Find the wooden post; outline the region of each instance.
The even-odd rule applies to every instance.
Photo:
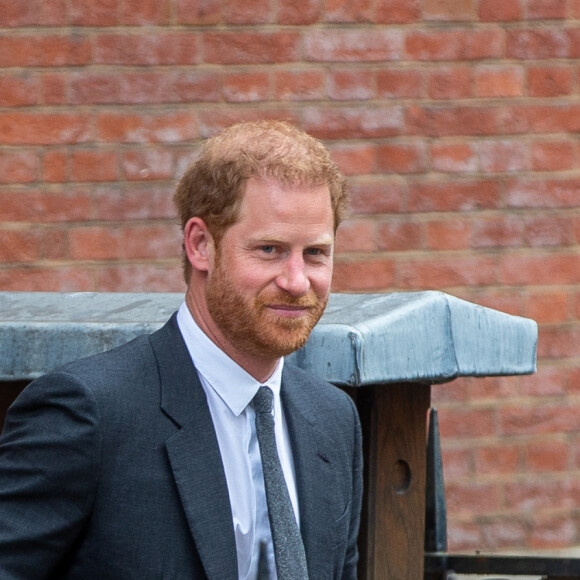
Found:
[[[359,576],[360,580],[422,580],[425,529],[426,443],[426,420],[430,402],[430,385],[419,383],[394,383],[368,386],[358,390],[356,398],[363,427],[365,470],[365,489],[359,546],[361,554]]]

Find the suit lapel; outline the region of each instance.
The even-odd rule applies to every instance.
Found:
[[[204,392],[180,332],[174,315],[164,328],[151,336],[151,343],[156,354],[160,373],[162,394],[161,408],[176,424],[179,429],[166,443],[170,464],[187,520],[206,574],[210,580],[237,577],[237,558],[229,496],[217,439]]]
[[[338,471],[336,456],[333,443],[320,429],[313,397],[308,396],[309,390],[308,385],[304,385],[304,376],[299,380],[293,376],[294,371],[286,364],[283,373],[281,395],[292,446],[300,511],[300,526],[306,553],[310,578],[322,578],[332,577],[333,561],[327,556],[333,552],[335,540],[335,527],[337,515]],[[301,383],[298,389],[297,382]]]

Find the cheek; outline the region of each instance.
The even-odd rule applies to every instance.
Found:
[[[330,291],[332,279],[332,275],[333,269],[330,267],[318,270],[311,274],[310,279],[311,286],[315,293],[320,296],[326,296]]]

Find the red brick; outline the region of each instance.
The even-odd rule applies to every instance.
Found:
[[[500,173],[524,171],[530,169],[531,165],[529,149],[527,142],[515,140],[507,140],[497,141],[482,141],[477,146],[479,154],[481,170],[487,173]]]
[[[405,193],[401,185],[398,181],[391,181],[381,178],[379,179],[359,179],[353,182],[351,186],[351,204],[353,213],[357,214],[397,213],[401,210]]]
[[[424,247],[423,236],[423,230],[420,224],[414,223],[404,218],[394,218],[380,223],[377,227],[377,238],[379,250],[384,250],[389,252],[402,251],[408,251]]]
[[[533,0],[524,3],[524,18],[529,20],[540,19],[566,19],[568,8],[567,3],[560,0]]]
[[[76,105],[118,103],[120,98],[121,78],[118,74],[104,73],[79,72],[71,74],[70,83],[70,103]]]
[[[522,377],[522,385],[520,392],[523,397],[535,397],[539,399],[551,397],[561,397],[566,395],[569,389],[567,375],[561,368],[543,365],[541,365],[533,375]],[[554,306],[558,310],[558,303]],[[549,299],[550,293],[546,293]],[[530,316],[527,312],[525,316]]]
[[[344,261],[338,258],[335,263],[332,287],[334,292],[357,291],[377,291],[384,290],[393,286],[394,263],[389,259],[377,258],[352,261]]]
[[[123,153],[122,160],[122,167],[125,178],[131,181],[139,181],[170,180],[173,175],[173,154],[168,150],[155,148],[142,150],[137,149],[129,151]]]
[[[71,155],[71,181],[88,182],[115,181],[119,176],[119,165],[116,153],[111,151],[73,151]]]
[[[270,80],[268,72],[255,71],[257,72],[244,72],[227,74],[224,79],[224,87],[223,92],[225,100],[229,102],[242,102],[265,101],[270,97]]]
[[[44,268],[38,267],[12,268],[5,270],[0,270],[0,288],[5,291],[32,291],[55,292],[88,291],[95,290],[92,279],[92,273],[90,269],[77,266],[73,267],[48,267]]]
[[[189,32],[150,32],[146,34],[139,34],[103,33],[97,36],[95,42],[95,54],[94,59],[97,64],[122,65],[178,65],[197,64],[199,60],[198,36]]]
[[[42,237],[41,258],[44,260],[62,260],[68,258],[68,232],[58,227],[57,228],[48,230],[44,233]]]
[[[413,135],[425,135],[433,137],[456,136],[479,136],[494,135],[502,132],[497,110],[489,107],[469,106],[451,106],[437,107],[412,105],[407,108],[405,121],[407,133]]]
[[[46,35],[34,35],[8,36],[0,37],[0,67],[34,67],[75,66],[89,63],[91,56],[91,46],[88,38],[79,34],[68,36]]]
[[[40,248],[40,241],[38,233],[29,231],[0,229],[0,237],[3,241],[0,245],[0,263],[25,263],[37,260],[39,256]]]
[[[572,508],[578,501],[578,489],[576,483],[568,480],[548,480],[537,478],[518,481],[505,486],[505,499],[506,503],[511,509],[521,512],[538,513],[540,510]]]
[[[422,142],[414,142],[410,143],[391,143],[377,146],[377,164],[379,171],[401,174],[415,173],[424,173],[427,168],[427,150],[426,145]]]
[[[426,21],[441,21],[448,22],[469,21],[474,19],[472,5],[474,3],[470,0],[424,0],[423,9],[423,16]]]
[[[573,15],[575,18],[579,18],[580,16],[580,0],[572,0],[572,5]]]
[[[495,410],[487,408],[478,409],[460,408],[444,409],[440,407],[438,412],[439,418],[440,434],[444,439],[451,438],[461,438],[486,437],[495,435]]]
[[[66,151],[51,149],[45,151],[43,162],[44,180],[50,183],[55,183],[64,182],[69,180],[68,157]]]
[[[188,141],[198,137],[198,131],[196,119],[190,112],[169,112],[156,114],[104,113],[99,114],[96,121],[99,138],[106,142],[137,143],[151,143]]]
[[[468,172],[473,173],[477,171],[478,167],[478,157],[471,143],[465,142],[453,142],[437,141],[431,147],[431,163],[434,170],[446,173],[459,173]]]
[[[95,226],[72,228],[69,233],[70,245],[70,258],[78,260],[113,260],[120,258],[122,247],[121,234],[118,230],[105,227]]]
[[[429,221],[426,226],[426,231],[427,247],[431,250],[437,251],[446,250],[457,250],[469,248],[472,228],[471,222],[467,220],[456,219],[451,220]]]
[[[574,243],[574,225],[572,220],[563,216],[543,215],[531,216],[524,220],[525,229],[524,238],[525,242],[531,247],[568,246]]]
[[[555,171],[571,169],[575,166],[574,147],[572,143],[568,141],[543,141],[532,142],[531,146],[532,168],[537,171]]]
[[[474,461],[472,449],[468,448],[469,449],[446,449],[442,451],[444,476],[445,480],[450,481],[456,481],[463,478],[467,478],[471,477],[474,469]]]
[[[515,97],[524,95],[524,73],[522,68],[518,66],[498,66],[482,65],[475,68],[475,96],[480,97]]]
[[[329,108],[319,107],[310,107],[305,109],[302,114],[304,130],[320,139],[350,139],[387,137],[399,134],[403,127],[403,120],[402,111],[399,107],[378,105],[372,108],[338,107]]]
[[[270,0],[245,0],[243,3],[236,0],[225,0],[222,4],[222,12],[224,20],[227,24],[263,24],[272,21],[271,6]]]
[[[570,317],[569,298],[568,294],[564,292],[553,291],[551,292],[548,291],[540,293],[534,293],[528,296],[526,302],[526,316],[536,321],[540,324],[549,324],[562,323],[568,321]]]
[[[497,278],[495,260],[485,257],[474,256],[440,257],[435,256],[430,258],[420,259],[414,259],[406,258],[404,262],[397,263],[396,283],[399,288],[407,290],[444,290],[459,286],[472,286],[487,285],[495,283]]]
[[[39,0],[0,0],[0,26],[13,28],[38,25],[45,26],[60,26],[68,24],[68,20],[66,0],[51,0],[50,3]]]
[[[172,192],[165,187],[155,187],[148,185],[138,186],[134,184],[128,189],[118,186],[102,186],[98,188],[93,196],[93,202],[95,210],[95,219],[112,221],[144,219],[174,219],[175,213],[172,198]]]
[[[53,145],[82,143],[88,141],[91,136],[90,120],[83,114],[69,113],[8,113],[0,113],[0,127],[3,143],[7,145]]]
[[[47,73],[49,72],[41,74],[41,100],[44,105],[61,105],[67,102],[67,73]]]
[[[117,100],[125,104],[147,104],[168,103],[174,100],[171,92],[173,79],[173,75],[169,72],[151,71],[147,71],[131,72],[118,79],[119,83],[117,87]]]
[[[335,254],[354,252],[374,252],[377,248],[375,238],[375,233],[376,227],[373,221],[366,219],[349,219],[339,227],[337,234],[335,249]]]
[[[494,476],[512,474],[517,474],[521,471],[520,462],[520,452],[517,446],[513,445],[495,445],[477,449],[475,450],[475,473],[476,477]]]
[[[304,47],[306,60],[314,62],[381,62],[401,59],[403,52],[403,34],[401,30],[395,29],[370,29],[337,29],[327,30],[313,29],[306,32]]]
[[[376,149],[371,143],[341,143],[340,145],[332,146],[330,148],[333,159],[345,175],[362,175],[374,173],[376,170]]]
[[[346,69],[342,70],[334,68],[328,75],[328,95],[331,100],[352,100],[363,101],[375,97],[375,78],[372,72],[365,70],[358,70]]]
[[[569,325],[558,327],[545,327],[541,329],[541,334],[538,346],[538,356],[541,360],[543,358],[550,359],[559,359],[572,358],[577,356],[577,346],[580,342],[580,330],[577,325]]]
[[[213,107],[200,110],[197,115],[199,126],[199,135],[204,138],[214,135],[232,124],[244,121],[251,121],[268,119],[272,119],[276,120],[283,119],[294,124],[299,125],[299,120],[294,110],[287,108],[283,110],[273,107],[257,107],[245,108],[235,104],[228,108],[221,107],[219,108]]]
[[[422,8],[419,0],[375,0],[375,22],[378,24],[406,24],[420,21]]]
[[[222,16],[222,4],[221,0],[176,0],[177,24],[200,25],[213,25],[221,22]]]
[[[324,4],[325,14],[325,20],[329,22],[341,22],[345,23],[364,22],[371,22],[372,20],[374,6],[371,0],[360,0],[357,2],[345,2],[342,0],[326,0]]]
[[[321,17],[321,3],[317,0],[289,0],[278,4],[278,23],[288,25],[305,25],[317,23]]]
[[[0,150],[0,183],[29,183],[39,180],[41,172],[40,160],[37,153],[32,150]]]
[[[501,198],[498,183],[492,180],[484,181],[475,180],[471,181],[447,181],[443,183],[436,181],[420,181],[410,184],[408,196],[409,202],[408,207],[409,211],[470,211],[480,209],[491,209],[499,206]]]
[[[552,517],[543,517],[536,514],[532,527],[532,534],[529,544],[532,548],[541,549],[547,549],[566,548],[575,544],[578,536],[578,525],[574,516],[570,517],[565,514],[558,514]]]
[[[573,89],[573,81],[571,68],[566,67],[532,67],[528,69],[527,76],[528,88],[530,96],[537,97],[556,97],[571,94]]]
[[[119,13],[119,23],[126,25],[146,25],[150,24],[161,25],[169,23],[170,13],[170,0],[120,0]]]
[[[449,516],[448,523],[448,549],[452,552],[456,552],[464,550],[473,551],[482,547],[482,541],[480,527],[475,523],[471,521],[457,521]]]
[[[579,410],[577,406],[565,404],[544,404],[540,406],[532,405],[521,405],[501,408],[499,421],[501,435],[525,435],[530,436],[538,434],[544,435],[550,433],[555,434],[573,432],[577,430],[577,419]]]
[[[0,77],[0,107],[15,107],[37,105],[40,101],[40,92],[41,86],[39,77],[31,73],[25,73],[15,74],[3,73]]]
[[[0,0],[0,26],[5,27],[18,27],[34,25],[39,23],[39,14],[42,9],[42,0]]]
[[[422,61],[466,61],[487,58],[498,58],[503,56],[503,34],[498,30],[474,30],[457,29],[453,30],[436,30],[409,32],[406,37],[405,47],[407,58]]]
[[[501,258],[501,283],[506,284],[533,285],[538,283],[550,285],[559,284],[580,284],[580,256],[573,253],[560,253],[556,254],[548,253],[539,254],[537,252],[533,255],[527,255],[507,254]]]
[[[498,510],[500,502],[500,494],[496,484],[467,484],[463,485],[452,482],[446,482],[446,493],[447,507],[449,512],[457,515],[466,514],[493,512]]]
[[[204,63],[225,64],[259,64],[289,62],[297,61],[300,53],[300,35],[294,31],[280,32],[266,32],[262,33],[246,31],[226,31],[203,33],[203,59]]]
[[[392,69],[388,70],[380,70],[377,74],[377,91],[379,97],[388,98],[394,97],[405,98],[417,98],[421,96],[422,92],[422,75],[419,71],[398,69]]]
[[[121,239],[121,246],[119,249],[119,255],[126,259],[147,259],[170,258],[178,258],[181,254],[181,234],[177,225],[174,223],[167,225],[145,225],[124,227],[120,233]]]
[[[2,210],[3,220],[14,222],[58,222],[86,220],[90,215],[90,197],[86,194],[67,189],[67,192],[49,192],[34,190],[19,190],[15,192],[0,192],[0,206]]]
[[[80,26],[112,26],[117,24],[117,18],[118,0],[92,0],[89,4],[83,0],[70,0],[70,7],[69,12],[72,24]]]
[[[578,195],[580,188],[580,178],[544,180],[538,177],[532,178],[515,178],[506,183],[506,202],[509,207],[522,208],[559,208],[578,207],[580,202]]]
[[[431,99],[455,99],[468,98],[471,94],[471,69],[465,66],[455,67],[438,67],[428,75],[428,94]]]
[[[170,86],[171,91],[166,98],[170,102],[182,102],[186,103],[197,102],[213,102],[221,99],[221,77],[215,72],[206,72],[195,70],[173,74]]]
[[[288,70],[274,73],[274,89],[275,97],[280,100],[288,100],[295,101],[321,99],[325,93],[325,75],[322,71],[308,70]]]
[[[544,26],[531,29],[511,29],[506,31],[506,57],[525,60],[553,58],[566,58],[570,56],[570,40],[565,30],[560,27],[548,26]]]
[[[481,546],[486,546],[490,549],[500,549],[504,550],[518,546],[525,545],[529,534],[529,524],[523,517],[508,517],[504,516],[490,521],[486,521],[482,523],[482,535]]]
[[[542,473],[540,472],[551,473],[567,470],[569,465],[569,445],[566,441],[553,440],[551,441],[537,441],[529,443],[525,449],[525,464],[527,472],[536,473]]]
[[[97,271],[95,284],[98,291],[105,292],[142,292],[144,288],[151,292],[181,292],[185,291],[179,260],[171,264],[130,265],[126,264],[101,268]]]
[[[519,0],[480,0],[478,9],[479,17],[482,21],[488,22],[489,21],[493,22],[516,21],[521,19],[521,13],[520,4]]]

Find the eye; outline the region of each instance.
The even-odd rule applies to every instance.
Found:
[[[275,250],[275,247],[272,245],[262,245],[260,248],[263,253],[268,254],[273,254]]]

